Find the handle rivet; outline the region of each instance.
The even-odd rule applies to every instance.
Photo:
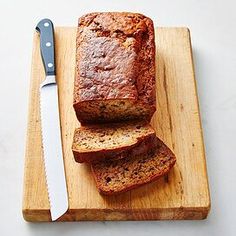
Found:
[[[49,43],[48,41],[46,44],[47,47],[50,47],[51,45],[50,41]]]
[[[45,27],[48,27],[49,25],[48,21],[47,23],[46,21],[44,24]]]
[[[53,65],[52,63],[48,63],[48,67],[50,68],[54,66]]]

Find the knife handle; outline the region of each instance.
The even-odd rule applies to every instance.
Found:
[[[54,29],[52,21],[49,19],[43,19],[37,24],[36,29],[40,34],[40,47],[42,59],[44,66],[45,72],[47,76],[50,75],[55,75],[56,69],[54,51]]]

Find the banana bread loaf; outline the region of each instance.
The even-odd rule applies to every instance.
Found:
[[[76,72],[74,84],[74,98],[73,105],[78,119],[82,124],[110,122],[134,119],[144,120],[149,121],[155,111],[155,54],[154,29],[152,20],[140,14],[134,13],[90,13],[80,18],[78,24],[76,44]]]
[[[98,188],[101,193],[108,195],[115,194],[127,191],[135,188],[147,183],[151,182],[168,173],[175,163],[176,162],[176,158],[172,151],[163,143],[160,139],[156,138],[157,147],[155,149],[151,149],[147,154],[134,156],[130,158],[125,158],[116,160],[99,162],[99,163],[92,164],[92,171]]]
[[[155,132],[150,124],[144,124],[140,122],[122,122],[120,123],[114,123],[95,125],[83,126],[75,130],[73,143],[72,148],[75,160],[80,163],[84,162],[88,163],[97,162],[105,159],[107,160],[119,158],[130,157],[134,155],[147,153],[149,149],[154,148],[155,144]]]

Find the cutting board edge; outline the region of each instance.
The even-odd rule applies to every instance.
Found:
[[[203,129],[201,117],[200,104],[198,93],[198,89],[196,77],[195,71],[194,60],[192,42],[191,38],[190,29],[188,28],[186,28],[188,32],[189,41],[190,45],[191,63],[193,74],[194,85],[194,89],[197,105],[198,116],[201,133],[201,140],[203,152],[204,158],[204,170],[207,182],[207,193],[208,197],[207,201],[209,202],[209,211],[211,207],[211,199],[209,182],[207,166],[206,151],[205,146]]]
[[[96,208],[84,209],[69,209],[64,215],[60,217],[57,221],[61,222],[68,221],[117,221],[134,220],[138,221],[147,220],[201,220],[206,219],[210,211],[210,205],[206,206],[196,207],[179,207],[169,208],[143,209],[107,209]],[[28,222],[51,222],[50,209],[41,210],[43,209],[23,209],[22,212],[24,220]]]

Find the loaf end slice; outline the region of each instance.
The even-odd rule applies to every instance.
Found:
[[[98,188],[102,194],[109,195],[121,193],[138,187],[146,183],[151,182],[168,173],[174,165],[176,161],[176,157],[173,153],[160,139],[156,138],[156,142],[157,146],[154,152],[152,149],[148,154],[144,155],[138,155],[128,159],[123,159],[92,164],[91,168]]]
[[[83,126],[75,130],[73,143],[72,148],[75,160],[80,163],[86,162],[87,163],[97,162],[101,160],[120,159],[140,154],[148,153],[148,150],[154,148],[156,144],[155,139],[155,132],[151,125],[141,122],[124,122],[122,123],[114,123],[97,125]]]

